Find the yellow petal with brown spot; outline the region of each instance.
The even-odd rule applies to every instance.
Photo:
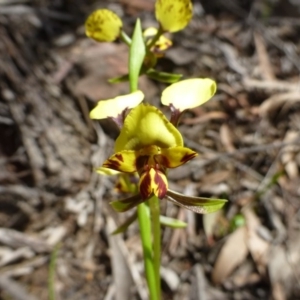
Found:
[[[121,172],[130,173],[136,172],[136,153],[135,151],[127,150],[123,150],[123,151],[116,153],[113,155],[103,163],[103,167],[119,171]]]
[[[161,154],[157,155],[155,155],[155,161],[167,168],[175,168],[180,166],[197,156],[196,152],[188,148],[184,147],[173,147],[171,148],[161,149]]]
[[[120,34],[122,26],[122,22],[120,18],[113,12],[109,10],[105,9],[100,9],[93,12],[87,19],[85,23],[85,31],[87,36],[99,42],[111,42],[115,40]]]
[[[168,182],[166,176],[161,172],[152,168],[147,172],[143,173],[140,178],[139,185],[139,189],[141,197],[146,200],[147,199],[151,196],[154,195],[158,197],[159,199],[163,199],[167,192],[168,186]]]
[[[181,30],[186,27],[190,20],[192,16],[192,2],[189,0],[157,0],[155,6],[155,13],[157,21],[159,22],[164,31],[175,32]]]

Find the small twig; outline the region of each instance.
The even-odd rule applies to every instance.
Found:
[[[265,81],[246,78],[243,80],[243,84],[246,89],[259,89],[270,93],[283,92],[299,92],[300,87],[300,83],[293,83],[285,81],[279,80],[271,80],[273,81],[267,80],[263,80]]]
[[[10,299],[19,300],[38,300],[35,297],[27,293],[23,286],[22,286],[18,283],[12,279],[5,276],[1,276],[0,279],[0,288],[2,291],[6,291],[12,298]]]
[[[261,34],[257,32],[252,33],[254,34],[254,40],[257,53],[260,66],[260,69],[262,77],[267,80],[275,80],[276,78],[273,71],[269,58],[264,39],[263,38]]]
[[[1,243],[9,246],[15,248],[24,247],[28,247],[32,249],[34,251],[38,253],[43,252],[48,252],[50,249],[48,244],[41,240],[27,235],[25,234],[12,229],[4,228],[0,228],[0,241]]]
[[[3,14],[3,15],[16,14],[32,14],[36,11],[30,7],[25,5],[14,5],[10,6],[1,6],[0,15]]]

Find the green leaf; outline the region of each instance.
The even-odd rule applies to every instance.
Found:
[[[129,80],[129,74],[126,74],[124,75],[112,78],[107,81],[110,83],[116,83],[125,82]]]
[[[224,206],[227,201],[228,200],[220,199],[213,199],[209,198],[197,197],[186,196],[182,194],[172,191],[168,190],[167,195],[167,199],[180,206],[190,210],[197,213],[202,214],[211,213],[216,211],[220,209]]]
[[[132,40],[129,53],[129,68],[130,88],[131,92],[132,92],[138,89],[138,79],[141,68],[145,57],[146,51],[145,43],[143,37],[141,25],[141,23],[139,19],[137,19],[132,38]]]
[[[111,202],[110,203],[110,204],[115,211],[120,212],[124,212],[136,206],[144,201],[139,194],[132,196],[124,199]]]
[[[161,225],[162,225],[173,228],[185,228],[187,225],[188,224],[184,222],[177,219],[172,218],[160,215],[160,221]]]
[[[114,235],[125,232],[130,225],[137,219],[137,212],[136,212],[126,220],[111,233],[111,235]]]
[[[146,73],[148,77],[157,81],[167,83],[174,83],[180,80],[183,75],[181,74],[177,74],[162,72],[157,71],[153,69],[149,69]]]
[[[232,219],[230,222],[230,230],[233,231],[242,226],[244,226],[246,222],[245,217],[241,214],[236,214]]]

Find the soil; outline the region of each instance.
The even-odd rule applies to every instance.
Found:
[[[148,299],[137,222],[133,223],[124,234],[112,236],[111,232],[134,213],[135,209],[123,214],[116,214],[107,203],[123,196],[114,188],[118,178],[101,176],[94,171],[113,151],[114,140],[118,135],[118,129],[110,120],[90,121],[89,112],[100,99],[107,99],[129,92],[128,82],[111,85],[107,80],[127,73],[128,48],[119,41],[112,43],[95,43],[84,35],[84,22],[89,13],[98,8],[109,8],[122,17],[125,32],[131,35],[136,18],[140,18],[144,27],[157,24],[154,17],[154,1],[120,0],[113,1],[21,0],[0,0],[0,285],[0,300],[15,300]],[[229,299],[300,299],[300,200],[299,178],[300,152],[300,95],[299,91],[300,51],[300,4],[293,0],[265,1],[203,1],[194,1],[194,16],[188,27],[172,35],[173,45],[158,62],[157,69],[182,74],[184,78],[207,77],[215,79],[219,87],[213,100],[184,114],[179,127],[187,146],[200,154],[191,162],[168,173],[170,188],[188,195],[229,199],[228,204],[217,214],[197,215],[165,201],[161,203],[163,214],[188,222],[186,229],[164,228],[162,236],[162,299],[220,300]],[[160,94],[166,85],[143,76],[138,83],[148,102],[159,106],[168,115],[168,108],[160,106]]]

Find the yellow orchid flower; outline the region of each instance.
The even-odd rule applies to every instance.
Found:
[[[192,16],[192,2],[189,0],[157,0],[155,6],[155,13],[157,21],[159,22],[161,27],[164,31],[175,32],[181,30],[186,27],[190,20]]]
[[[160,199],[167,198],[175,203],[198,213],[205,213],[217,210],[225,203],[224,200],[213,200],[205,198],[188,197],[172,191],[168,190],[167,171],[168,168],[176,168],[194,158],[197,154],[196,152],[183,146],[183,140],[180,133],[173,124],[169,122],[165,116],[155,107],[148,104],[141,104],[131,110],[127,116],[119,136],[116,141],[115,146],[115,153],[108,159],[104,162],[103,167],[131,174],[137,172],[139,176],[139,184],[138,182],[139,193],[123,200],[111,202],[112,206],[119,212],[125,211],[148,199],[154,195]]]
[[[120,18],[113,12],[107,9],[100,9],[93,12],[86,20],[85,25],[86,35],[91,38],[99,42],[111,42],[117,39],[120,34],[122,27],[122,22]]]
[[[145,104],[140,104],[129,113],[125,120],[124,125],[115,144],[115,154],[103,163],[103,167],[113,169],[121,172],[128,173],[138,172],[140,178],[139,185],[139,189],[142,199],[146,200],[153,194],[161,199],[165,197],[168,187],[166,172],[167,168],[175,168],[185,163],[197,155],[193,150],[183,147],[183,141],[180,132],[166,118],[156,107]]]
[[[159,38],[151,48],[150,50],[158,57],[162,57],[163,56],[163,52],[165,51],[172,46],[172,41],[163,35],[162,34]],[[147,40],[147,45],[149,45],[157,33],[158,31],[157,29],[153,27],[148,27],[143,33],[144,36]]]

